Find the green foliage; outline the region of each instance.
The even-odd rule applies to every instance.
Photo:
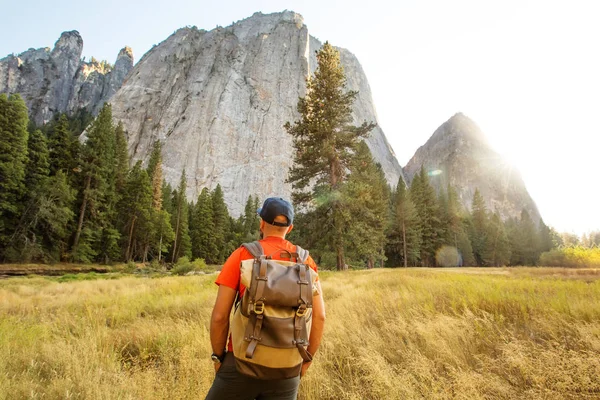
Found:
[[[5,94],[0,94],[0,249],[3,249],[10,239],[10,233],[16,228],[22,209],[21,199],[25,191],[25,169],[27,161],[28,121],[28,115],[27,108],[22,98],[17,93],[7,98]]]
[[[177,262],[172,269],[171,272],[176,275],[185,275],[190,272],[195,271],[200,271],[204,272],[208,271],[208,267],[205,262],[204,259],[198,258],[191,262],[188,257],[184,256],[179,258]]]

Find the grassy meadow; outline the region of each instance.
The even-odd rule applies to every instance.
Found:
[[[543,268],[465,269],[393,269],[321,274],[327,309],[326,330],[322,346],[301,385],[299,399],[522,399],[600,399],[600,270]],[[93,275],[90,279],[60,281],[55,278],[31,277],[0,279],[0,399],[203,399],[213,379],[208,324],[216,292],[213,275],[176,277],[146,277]]]

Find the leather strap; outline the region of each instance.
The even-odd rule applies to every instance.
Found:
[[[264,255],[264,251],[262,247],[258,241],[254,241],[254,242],[247,243],[243,243],[242,246],[246,248],[253,256],[254,257],[258,259],[259,258]]]
[[[308,267],[304,264],[297,264],[298,271],[299,277],[298,283],[300,287],[300,295],[299,304],[304,305],[308,307],[312,306],[312,298],[313,297],[309,296],[310,290],[310,283],[307,279],[307,269]]]
[[[246,353],[246,358],[252,358],[257,345],[261,339],[260,335],[263,321],[264,303],[263,295],[267,280],[267,260],[262,258],[255,278],[256,280],[256,291],[251,299],[253,304],[253,307],[251,311],[251,319],[248,323],[246,331],[246,340],[250,340]],[[253,268],[253,272],[256,272],[256,268]]]
[[[306,318],[304,314],[300,317],[297,313],[294,320],[294,342],[303,360],[306,362],[312,361],[312,356],[307,350],[305,346],[309,345],[308,341],[300,338],[301,333],[303,330],[303,325],[306,326]],[[306,312],[306,306],[302,305],[299,307],[299,311],[303,307]]]
[[[306,263],[307,260],[309,255],[309,251],[304,249],[297,245],[296,246],[296,252],[298,255],[298,260],[302,263]]]
[[[246,358],[252,359],[257,346],[257,344],[263,339],[259,336],[262,328],[263,318],[264,318],[263,314],[252,314],[251,320],[249,322],[247,326],[246,333],[251,332],[251,334],[247,338],[250,342],[247,348],[246,354]],[[254,319],[254,323],[250,322]]]

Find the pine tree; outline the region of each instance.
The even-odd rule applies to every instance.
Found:
[[[121,121],[119,121],[115,129],[115,145],[116,161],[115,184],[116,191],[121,197],[123,193],[130,167],[130,162],[127,147],[127,141],[123,125]]]
[[[84,178],[81,205],[79,212],[79,218],[73,246],[74,259],[78,261],[90,261],[98,255],[104,263],[119,256],[119,232],[113,224],[116,219],[116,205],[118,201],[115,184],[116,164],[116,137],[112,119],[112,112],[109,104],[105,104],[98,116],[89,128],[82,156],[82,170]],[[86,242],[82,247],[80,242],[84,228],[87,228],[85,238]]]
[[[55,175],[58,171],[62,171],[68,175],[73,174],[74,170],[77,166],[77,160],[78,154],[77,147],[72,143],[74,140],[73,135],[69,127],[69,118],[64,114],[60,114],[59,120],[51,124],[48,145],[49,151],[51,175]]]
[[[538,233],[534,223],[526,210],[524,208],[521,213],[521,217],[519,221],[512,224],[510,232],[510,240],[512,253],[511,258],[511,264],[515,265],[532,266],[537,264],[540,254],[539,249],[540,249]]]
[[[321,222],[326,231],[313,232],[314,235],[321,234],[335,254],[337,268],[341,270],[346,268],[344,249],[344,231],[347,227],[340,194],[347,177],[350,161],[361,138],[367,137],[375,125],[365,122],[359,127],[351,125],[352,121],[351,108],[358,92],[346,90],[346,78],[340,62],[339,53],[327,41],[316,55],[318,65],[313,77],[307,78],[307,95],[299,100],[297,109],[301,116],[299,121],[284,124],[287,132],[293,136],[295,152],[294,165],[291,169],[288,181],[294,185],[292,197],[295,205],[310,206],[309,214],[324,218]]]
[[[426,173],[422,165],[419,175],[414,178],[410,188],[410,197],[414,204],[419,217],[421,237],[420,255],[420,259],[422,266],[435,266],[435,257],[437,249],[440,248],[443,241],[444,231],[441,223],[439,205],[433,188],[430,184]]]
[[[22,261],[43,260],[43,251],[42,244],[38,239],[36,229],[39,206],[39,199],[45,189],[49,174],[49,168],[47,142],[45,135],[39,130],[34,130],[29,136],[27,145],[28,149],[28,156],[26,162],[25,187],[25,191],[21,197],[20,201],[24,206],[18,222],[9,242],[6,257],[9,261]]]
[[[218,253],[217,243],[215,241],[215,235],[212,198],[210,191],[204,187],[198,198],[195,208],[195,219],[196,226],[193,227],[193,235],[192,239],[193,249],[193,254],[194,258],[201,258],[210,263],[217,263]]]
[[[173,203],[172,226],[174,229],[174,239],[171,251],[171,258],[172,262],[176,262],[180,257],[185,256],[191,258],[191,240],[189,234],[189,228],[188,203],[186,197],[187,182],[184,168],[181,175],[180,183],[177,190],[173,194]]]
[[[17,93],[7,98],[5,94],[0,94],[0,249],[4,249],[11,235],[15,229],[22,211],[22,205],[20,201],[25,191],[25,168],[27,160],[28,122],[27,106]]]
[[[486,252],[486,236],[488,229],[489,218],[485,202],[478,189],[476,189],[473,197],[471,213],[472,225],[472,229],[470,233],[470,238],[473,249],[475,260],[478,266],[485,266],[485,259],[484,255]]]
[[[381,264],[385,259],[385,247],[386,241],[385,232],[388,216],[389,189],[381,166],[375,163],[370,151],[365,142],[360,142],[356,153],[350,164],[350,172],[347,183],[342,188],[342,200],[351,222],[344,231],[344,242],[349,244],[347,255],[357,261],[365,263],[368,268],[372,268],[377,264]]]
[[[448,185],[447,190],[446,206],[444,214],[444,224],[446,227],[446,244],[450,245],[458,249],[462,259],[461,265],[475,265],[475,260],[473,254],[473,250],[468,236],[468,232],[465,228],[463,212],[458,197],[456,190],[450,185]]]
[[[221,264],[225,259],[228,253],[227,238],[230,232],[230,223],[229,214],[225,203],[222,189],[219,183],[213,191],[211,196],[212,200],[212,208],[214,232],[214,240],[217,250],[214,260],[217,264]]]
[[[408,193],[404,180],[400,177],[393,197],[391,217],[391,221],[388,233],[388,252],[393,260],[396,261],[393,266],[401,264],[405,267],[409,265],[416,265],[419,259],[421,241],[420,224],[418,215],[415,207]]]
[[[250,242],[256,240],[258,240],[259,236],[260,219],[257,213],[258,207],[258,198],[249,195],[245,206],[242,223],[242,236],[244,242]]]
[[[127,178],[123,197],[120,199],[119,210],[120,220],[124,222],[121,227],[121,235],[123,239],[124,256],[126,261],[131,261],[137,257],[143,259],[146,253],[148,232],[151,226],[152,196],[152,190],[149,177],[146,171],[142,168],[141,161],[139,160],[129,172]]]
[[[485,239],[485,244],[482,256],[483,262],[484,265],[498,267],[507,265],[510,261],[510,243],[506,233],[504,225],[498,213],[496,212],[491,217],[488,224]]]

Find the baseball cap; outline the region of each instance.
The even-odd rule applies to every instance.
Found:
[[[293,224],[294,213],[292,205],[285,199],[276,197],[272,197],[265,200],[262,207],[257,210],[257,213],[266,223],[277,226],[289,226]],[[277,222],[276,223],[275,218],[280,215],[287,217],[287,223]]]

